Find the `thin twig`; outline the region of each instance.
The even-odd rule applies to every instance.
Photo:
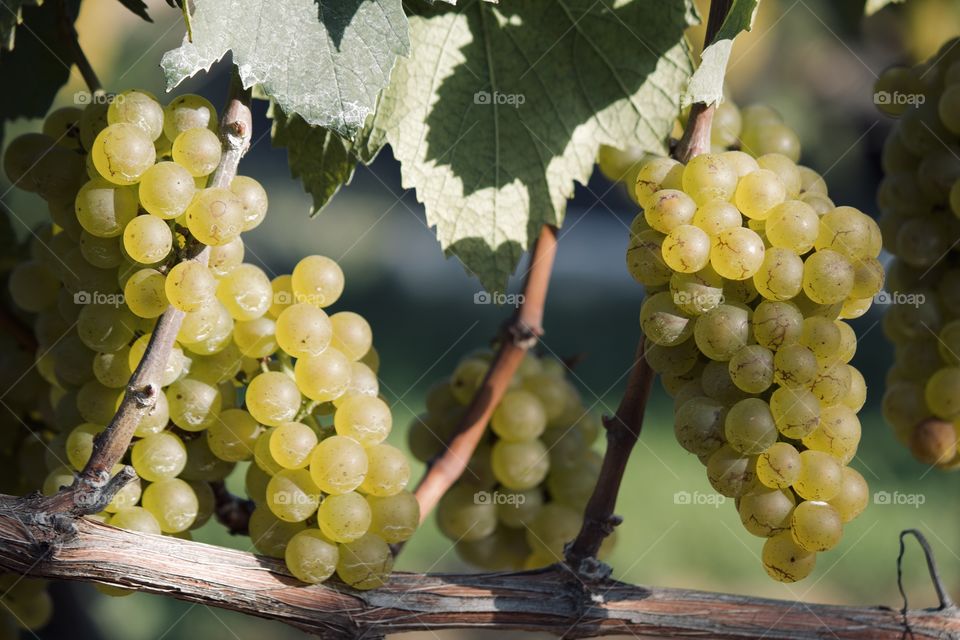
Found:
[[[76,16],[71,16],[64,0],[58,0],[57,8],[59,25],[62,39],[68,44],[72,60],[77,66],[90,92],[95,93],[102,90],[102,85],[79,42],[79,37],[74,24]]]
[[[900,549],[897,560],[897,583],[904,605],[901,611],[905,616],[908,610],[908,598],[903,583],[903,561],[905,553],[905,536],[913,535],[923,550],[929,574],[935,590],[939,603],[937,610],[955,609],[956,605],[944,587],[929,543],[923,533],[916,529],[911,528],[901,531],[899,538]]]
[[[556,227],[544,225],[531,255],[531,263],[523,291],[523,300],[504,330],[502,343],[482,383],[459,424],[455,434],[442,454],[431,463],[415,492],[421,508],[421,521],[427,517],[439,500],[461,475],[482,438],[493,411],[502,398],[526,352],[535,345],[542,333],[543,311],[550,277],[556,253]]]

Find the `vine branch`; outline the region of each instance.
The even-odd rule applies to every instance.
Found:
[[[102,86],[98,77],[79,43],[79,36],[74,24],[76,16],[71,16],[64,0],[57,0],[57,7],[58,20],[62,38],[68,45],[71,54],[72,60],[76,65],[91,94],[102,91]]]
[[[899,538],[899,552],[897,560],[897,579],[898,587],[904,603],[902,612],[905,616],[908,611],[908,599],[903,584],[902,564],[905,553],[905,538],[909,535],[913,535],[923,550],[929,574],[939,601],[939,610],[955,610],[957,607],[944,587],[934,557],[933,552],[927,539],[919,530],[911,528],[901,532]]]

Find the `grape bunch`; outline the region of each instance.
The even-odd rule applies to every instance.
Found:
[[[583,510],[597,482],[602,458],[592,447],[600,431],[599,420],[588,413],[575,386],[566,379],[566,368],[559,360],[527,354],[493,414],[490,425],[461,477],[439,502],[436,517],[441,532],[455,543],[457,554],[466,562],[481,569],[500,571],[542,567],[564,560],[564,545],[576,537],[582,524]],[[486,350],[473,352],[459,362],[450,378],[435,383],[427,394],[426,413],[414,419],[409,431],[409,446],[414,456],[425,463],[443,451],[487,372],[494,354]],[[609,537],[601,552],[606,555],[614,541]]]
[[[853,329],[844,321],[864,314],[884,281],[879,228],[870,217],[851,207],[834,205],[820,174],[796,163],[801,152],[797,136],[772,109],[758,104],[741,110],[727,101],[719,106],[712,134],[713,151],[694,157],[685,165],[666,157],[651,158],[637,172],[635,195],[643,211],[633,220],[626,260],[631,275],[647,289],[639,320],[648,342],[646,358],[675,402],[675,434],[680,445],[700,459],[715,490],[734,499],[745,530],[766,539],[761,559],[768,574],[777,581],[791,582],[805,578],[814,569],[816,553],[833,548],[840,540],[843,527],[867,506],[868,488],[861,474],[847,466],[855,456],[862,431],[857,413],[866,400],[864,377],[849,363],[858,345]]]
[[[960,162],[956,154],[960,144],[960,49],[952,39],[929,61],[911,67],[899,66],[886,70],[877,81],[875,101],[882,112],[897,119],[884,144],[881,161],[885,175],[876,195],[881,212],[880,223],[886,249],[892,254],[884,302],[889,303],[882,324],[886,336],[895,345],[895,363],[888,373],[882,412],[898,438],[920,462],[946,469],[960,469],[957,423],[960,418],[960,259],[954,240],[960,236]]]
[[[299,261],[290,273],[271,278],[258,266],[244,262],[243,233],[261,224],[268,210],[267,193],[255,179],[237,175],[226,188],[206,186],[222,157],[216,111],[199,95],[180,95],[164,107],[149,93],[133,90],[78,108],[57,109],[46,118],[42,133],[29,133],[11,141],[3,159],[7,176],[18,188],[38,194],[49,207],[50,221],[37,228],[9,271],[8,292],[38,346],[34,354],[11,348],[4,376],[23,376],[8,399],[23,425],[6,431],[0,453],[15,460],[5,479],[20,492],[38,489],[49,495],[70,484],[92,456],[95,439],[113,418],[130,377],[145,354],[158,318],[170,307],[185,314],[160,380],[163,392],[139,423],[126,459],[138,474],[95,519],[135,531],[188,538],[215,513],[214,486],[233,473],[245,473],[247,491],[255,506],[248,529],[258,551],[285,559],[290,572],[305,583],[321,582],[336,573],[341,580],[361,590],[381,586],[394,564],[388,544],[409,538],[419,521],[418,503],[405,488],[411,471],[404,453],[384,442],[392,427],[391,409],[379,396],[378,359],[368,321],[349,310],[327,313],[344,291],[344,274],[335,260],[314,254]],[[191,258],[200,247],[209,247],[208,262]]]

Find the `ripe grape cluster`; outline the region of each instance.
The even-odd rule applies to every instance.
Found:
[[[171,307],[185,315],[161,376],[162,394],[140,421],[127,458],[139,477],[120,491],[97,518],[115,526],[145,533],[185,537],[210,519],[216,507],[213,486],[246,462],[246,488],[255,505],[248,528],[255,547],[265,554],[285,558],[289,570],[303,582],[318,583],[333,575],[359,589],[382,585],[394,562],[388,545],[412,536],[419,520],[418,502],[405,489],[411,471],[404,453],[384,442],[392,427],[391,408],[379,397],[378,360],[369,323],[353,311],[327,312],[344,290],[344,273],[333,259],[316,255],[299,260],[291,273],[270,278],[260,267],[245,262],[241,234],[259,225],[268,211],[267,193],[255,179],[237,175],[227,188],[206,186],[222,157],[216,111],[202,96],[184,95],[163,106],[147,92],[129,91],[82,109],[63,108],[48,115],[42,134],[27,134],[11,141],[4,158],[5,172],[15,185],[44,198],[52,220],[33,231],[26,255],[9,271],[9,292],[40,346],[16,372],[36,370],[38,381],[19,410],[37,437],[8,436],[4,452],[19,458],[20,490],[40,489],[48,495],[71,483],[93,454],[96,438],[115,415],[129,378],[144,356],[159,317]],[[209,246],[208,262],[191,258]]]
[[[459,481],[441,498],[436,511],[440,531],[454,543],[459,556],[466,562],[480,568],[496,571],[543,567],[564,560],[564,545],[576,538],[582,523],[583,511],[597,481],[602,459],[592,447],[600,431],[599,420],[588,413],[575,386],[566,377],[566,368],[559,360],[527,354],[493,414],[486,432]],[[436,383],[427,394],[426,413],[414,419],[409,432],[409,443],[413,455],[425,463],[441,453],[454,432],[488,370],[493,356],[489,351],[477,351],[460,361],[450,378]],[[610,537],[601,552],[606,553],[614,541]]]
[[[870,217],[851,207],[833,205],[823,178],[810,168],[796,165],[801,149],[796,135],[771,108],[757,105],[740,110],[728,100],[718,107],[711,152],[693,157],[686,165],[666,157],[651,158],[638,169],[634,194],[643,211],[632,223],[627,263],[631,275],[647,289],[639,320],[648,342],[646,358],[675,402],[675,434],[680,444],[704,463],[710,484],[722,495],[734,498],[742,523],[749,533],[766,538],[761,557],[766,571],[776,580],[790,582],[805,578],[814,569],[816,553],[833,548],[841,538],[843,524],[857,516],[867,504],[867,485],[860,474],[847,466],[855,456],[862,430],[857,415],[866,398],[864,377],[849,363],[858,345],[852,328],[844,320],[862,316],[883,284],[880,229]]]
[[[912,67],[893,67],[882,74],[877,83],[875,97],[881,111],[898,119],[883,146],[882,163],[885,174],[877,195],[885,246],[894,256],[889,265],[887,309],[883,319],[884,333],[895,345],[895,363],[888,373],[882,412],[898,438],[920,462],[946,469],[960,469],[957,423],[960,418],[960,259],[954,240],[960,236],[960,108],[960,50],[951,39],[928,61]]]

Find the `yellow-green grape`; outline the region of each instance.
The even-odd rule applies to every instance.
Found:
[[[687,373],[697,364],[700,353],[694,341],[688,340],[678,345],[667,347],[654,344],[649,345],[646,350],[645,357],[651,368],[658,373],[669,375],[682,375]],[[562,414],[566,402],[565,391],[562,386],[558,385],[559,403],[560,401],[559,411],[555,410],[554,419]]]
[[[372,345],[372,332],[369,324],[361,315],[348,311],[343,311],[332,315],[329,319],[332,326],[333,336],[330,344],[349,358],[355,361],[360,360],[370,349]]]
[[[208,129],[198,128],[191,128],[177,135],[173,141],[172,152],[173,160],[185,168],[193,177],[203,177],[211,174],[220,162],[222,150],[220,141],[216,134]]]
[[[193,176],[182,166],[174,162],[167,161],[158,163],[146,170],[141,177],[138,188],[139,197],[141,206],[149,213],[162,219],[174,219],[183,214],[187,209],[197,191]]]
[[[794,510],[791,520],[791,535],[798,546],[807,551],[817,552],[830,550],[838,544],[842,536],[842,520],[836,509],[826,502],[817,500],[807,500],[799,504]]]
[[[670,280],[672,272],[663,259],[662,247],[665,235],[651,228],[636,234],[632,234],[626,254],[626,260],[628,271],[637,282],[648,287],[662,286]]]
[[[215,300],[208,299],[194,311],[186,312],[177,337],[178,342],[187,345],[193,350],[195,345],[213,340],[221,340],[228,338],[233,326],[233,322],[224,306]],[[180,272],[174,275],[178,277],[188,276],[180,281],[181,286],[171,292],[180,297],[178,302],[192,306],[198,302],[183,295],[184,291],[189,289],[190,279],[191,275],[198,275],[202,276],[198,290],[203,291],[203,282],[208,274],[199,273],[195,274]],[[196,288],[193,293],[197,293]]]
[[[876,258],[879,254],[881,246],[881,234],[875,221],[855,208],[847,206],[841,206],[829,211],[820,218],[820,224],[815,246],[819,251],[827,249],[833,250],[850,259]]]
[[[746,216],[755,220],[766,220],[772,212],[773,208],[785,201],[787,197],[787,190],[781,178],[775,172],[764,169],[760,169],[744,176],[739,180],[735,194],[734,201],[738,209]]]
[[[854,279],[854,269],[850,261],[840,253],[826,248],[812,253],[804,262],[803,275],[803,290],[810,300],[818,304],[831,304],[841,302],[849,295],[853,287]]]
[[[122,306],[111,304],[86,304],[82,308],[77,320],[77,333],[83,343],[90,348],[98,352],[113,352],[128,344],[133,337],[135,320],[132,314]]]
[[[842,404],[857,414],[864,405],[867,398],[867,391],[865,379],[858,369],[848,364],[847,368],[850,375],[850,388],[847,394],[842,400]]]
[[[665,189],[652,194],[650,201],[650,206],[644,210],[645,219],[652,229],[666,234],[679,225],[691,224],[697,208],[696,202],[688,195],[682,191],[674,189]]]
[[[317,486],[325,493],[335,495],[351,492],[360,486],[368,471],[368,458],[363,446],[351,438],[337,435],[326,438],[315,447],[310,456],[310,473]]]
[[[517,490],[525,490],[539,485],[545,478],[549,469],[549,457],[545,446],[538,439],[524,442],[511,442],[500,440],[494,444],[491,454],[492,469],[497,480],[507,488]]]
[[[697,204],[701,204],[714,200],[728,201],[732,198],[737,187],[738,177],[736,169],[720,154],[705,153],[691,159],[683,170],[682,179],[683,190],[690,195]]]
[[[497,526],[497,508],[487,496],[468,485],[457,483],[439,500],[436,513],[437,523],[442,533],[451,540],[463,540],[470,541],[482,539],[492,534]]]
[[[154,516],[146,508],[134,506],[119,510],[111,516],[107,523],[112,526],[136,532],[156,535],[160,535],[162,531],[159,524]]]
[[[116,237],[110,238],[101,238],[81,230],[79,244],[81,253],[87,262],[98,268],[111,269],[120,266],[123,262],[123,254],[121,250],[120,243]],[[27,263],[21,263],[19,267]]]
[[[318,441],[316,433],[307,425],[297,422],[287,422],[273,429],[269,437],[269,447],[271,455],[278,464],[287,469],[298,469],[306,467],[309,463],[311,454]]]
[[[696,343],[701,352],[710,359],[726,362],[749,342],[750,336],[750,315],[748,309],[738,306],[722,304],[697,318],[693,332]]]
[[[795,199],[799,195],[801,186],[801,178],[799,170],[794,161],[782,154],[778,153],[767,153],[757,158],[758,165],[764,170],[768,170],[773,172],[779,176],[785,188],[786,195],[786,199]]]
[[[844,467],[842,471],[842,481],[841,488],[837,494],[827,502],[835,509],[843,523],[851,522],[866,508],[870,497],[869,488],[863,476],[858,472],[848,467]]]
[[[842,341],[841,329],[833,320],[819,316],[812,316],[804,319],[800,343],[809,348],[819,361],[836,360]]]
[[[174,98],[164,109],[164,119],[163,128],[165,136],[171,141],[176,139],[182,132],[196,128],[205,128],[216,132],[218,123],[217,111],[210,102],[201,96],[194,94],[186,94]]]
[[[82,186],[77,193],[75,201],[75,210],[78,221],[85,231],[94,236],[104,238],[120,236],[124,228],[137,214],[138,204],[136,190],[130,187],[118,186],[101,178],[94,178]]]
[[[846,363],[850,361],[855,354],[858,340],[855,332],[851,326],[845,322],[838,320],[834,322],[840,333],[840,339],[839,344],[835,358],[837,361]]]
[[[276,426],[293,420],[300,408],[302,398],[296,382],[285,374],[280,372],[269,371],[260,374],[253,378],[247,388],[245,398],[247,409],[256,421],[267,426]]]
[[[4,171],[12,185],[29,192],[38,192],[41,188],[41,177],[36,169],[38,165],[46,155],[51,153],[56,143],[52,137],[38,133],[27,133],[13,139],[4,155]]]
[[[220,246],[210,247],[210,254],[208,263],[208,267],[215,276],[222,277],[243,262],[245,250],[242,238],[238,237]]]
[[[742,147],[755,156],[771,153],[782,154],[795,162],[799,160],[801,147],[797,134],[786,124],[770,122],[751,127],[745,130],[741,140]]]
[[[393,569],[394,557],[389,545],[376,535],[368,534],[352,542],[339,545],[339,558],[336,571],[339,578],[345,583],[358,590],[368,590],[383,586]]]
[[[276,338],[280,348],[295,358],[301,358],[320,355],[331,343],[333,335],[333,328],[331,320],[323,310],[305,302],[301,302],[289,306],[281,312],[276,321]]]
[[[44,479],[41,491],[43,495],[50,496],[55,494],[62,488],[71,486],[75,479],[75,470],[68,466],[60,466],[53,469]]]
[[[66,440],[66,452],[67,458],[73,468],[77,470],[82,470],[91,456],[93,451],[95,437],[104,430],[103,426],[89,423],[85,423],[78,426],[72,430]]]
[[[885,276],[883,265],[875,258],[853,259],[852,264],[854,272],[853,283],[849,296],[858,299],[872,298],[883,289]]]
[[[199,510],[198,498],[192,487],[186,482],[178,478],[168,478],[151,484],[144,490],[142,498],[142,506],[153,515],[164,533],[178,533],[190,529],[197,517]]]
[[[186,224],[192,234],[198,241],[211,246],[223,245],[237,238],[243,230],[243,212],[241,200],[228,189],[214,187],[199,191],[186,209]],[[183,134],[188,135],[193,131],[206,131],[198,129]]]
[[[768,300],[781,301],[789,300],[797,295],[802,289],[804,274],[804,264],[802,259],[790,250],[776,247],[766,249],[763,261],[759,269],[753,276],[753,283],[760,294]]]
[[[719,493],[728,497],[739,497],[753,483],[756,477],[755,466],[756,466],[755,457],[743,455],[726,443],[710,455],[707,465],[707,477],[712,487]]]
[[[160,261],[170,253],[173,242],[173,236],[168,225],[162,219],[148,215],[143,215],[136,217],[127,224],[123,232],[123,247],[129,257],[137,262],[145,264],[152,264]]]
[[[653,343],[668,346],[678,344],[689,338],[693,330],[693,321],[678,309],[669,292],[659,292],[647,298],[642,305],[640,315],[640,324],[646,337]]]
[[[287,547],[292,538],[299,533],[306,530],[306,525],[302,522],[287,522],[276,518],[270,510],[259,503],[257,507],[250,516],[248,528],[251,541],[258,552],[273,558],[283,558]],[[250,468],[256,468],[255,464]]]
[[[818,365],[816,356],[810,348],[800,344],[790,344],[779,349],[774,356],[774,381],[781,386],[795,389],[804,388],[813,383],[818,373]]]
[[[243,212],[243,231],[249,231],[258,226],[263,220],[266,214],[268,206],[268,195],[259,182],[252,178],[245,176],[237,176],[231,181],[230,189],[240,200]]]
[[[187,363],[184,354],[178,345],[174,344],[171,350],[165,366],[161,373],[160,386],[168,386],[174,382],[181,374]],[[144,334],[134,342],[130,349],[129,356],[129,363],[131,370],[136,370],[145,353],[152,334]]]
[[[767,390],[773,382],[773,363],[774,355],[772,351],[760,345],[748,345],[737,351],[729,361],[728,366],[731,379],[737,387],[748,393],[758,394]]]
[[[76,107],[63,107],[53,111],[46,116],[42,129],[43,134],[55,140],[57,145],[73,150],[79,150],[81,147],[79,139],[79,123],[83,110]]]
[[[44,264],[36,261],[21,262],[11,271],[8,285],[11,296],[18,307],[30,313],[36,313],[50,307],[56,303],[60,284],[56,274]]]
[[[165,295],[171,304],[182,311],[189,312],[195,312],[207,305],[213,300],[217,287],[217,282],[206,266],[192,259],[176,264],[167,275],[165,283]]]
[[[723,230],[742,226],[743,218],[739,210],[730,202],[718,200],[713,200],[701,204],[697,209],[692,221],[692,224],[706,232],[711,236],[715,236]]]
[[[164,431],[144,438],[136,442],[132,449],[131,458],[132,464],[138,475],[145,480],[152,482],[175,477],[180,474],[186,464],[187,458],[187,451],[181,439],[175,434]]]
[[[708,264],[704,269],[693,274],[675,273],[670,277],[670,291],[677,308],[684,313],[694,316],[701,315],[723,303],[724,299],[723,280]]]
[[[960,416],[960,367],[943,367],[935,372],[926,382],[924,394],[927,405],[933,414],[946,420],[952,420]]]
[[[342,353],[332,348],[327,348],[324,352],[316,356],[299,358],[294,367],[297,386],[303,394],[312,400],[320,402],[327,402],[334,401],[345,393],[349,385],[351,370],[351,363]]]
[[[420,517],[420,511],[419,502],[413,494],[407,491],[402,491],[394,495],[385,497],[370,496],[366,497],[371,513],[371,520],[369,532],[375,534],[390,544],[396,544],[407,540],[412,537],[419,525]]]
[[[778,434],[776,426],[768,404],[764,400],[757,398],[746,398],[733,405],[726,414],[724,424],[724,433],[729,446],[744,455],[755,455],[761,453],[771,446],[777,440]]]
[[[463,405],[469,404],[477,390],[480,386],[489,368],[489,362],[478,358],[467,358],[460,362],[455,369],[450,382],[450,390],[457,402]]]
[[[776,442],[757,457],[756,466],[756,477],[764,485],[771,488],[785,489],[791,486],[799,476],[801,465],[800,454],[794,446],[785,442]]]
[[[677,441],[686,450],[698,456],[710,455],[724,444],[723,426],[727,408],[719,401],[703,396],[697,396],[691,398],[682,404],[675,413],[674,424],[674,430]]]
[[[794,541],[791,532],[783,532],[768,539],[764,544],[762,552],[762,562],[767,573],[770,577],[779,582],[790,583],[799,581],[810,575],[815,567],[816,561],[816,554],[805,550]]]
[[[206,434],[207,443],[213,454],[222,460],[233,462],[251,459],[258,439],[264,431],[263,427],[246,411],[239,409],[228,409],[221,412],[217,418],[208,426]]]
[[[350,438],[368,447],[382,442],[389,434],[392,428],[392,415],[389,407],[381,398],[362,396],[346,397],[338,407],[334,416],[334,424],[337,434]]]
[[[782,386],[772,393],[770,400],[770,408],[778,430],[787,438],[796,439],[803,438],[814,432],[820,423],[821,410],[819,401],[813,393],[803,387],[790,387]]]
[[[747,531],[754,535],[768,538],[790,529],[791,518],[796,502],[792,492],[778,489],[763,491],[756,491],[741,497],[737,506],[738,511],[742,524]]]
[[[368,459],[368,471],[359,488],[363,494],[380,497],[384,497],[397,494],[407,486],[410,478],[410,468],[406,457],[402,451],[388,444],[378,444],[367,447],[366,452]]]
[[[820,412],[819,428],[801,439],[803,444],[810,449],[827,453],[846,465],[854,458],[861,436],[861,426],[855,411],[843,405],[824,406]]]
[[[221,303],[225,306],[234,319],[240,321],[248,321],[264,316],[270,306],[273,290],[269,279],[261,269],[251,264],[240,264],[232,269],[220,279],[216,294]]]
[[[526,532],[526,538],[531,549],[542,553],[556,561],[560,561],[564,556],[564,546],[575,538],[579,532],[582,524],[581,514],[569,507],[556,503],[548,503],[541,508]]]
[[[304,302],[322,308],[332,305],[340,296],[344,288],[344,275],[338,264],[331,259],[324,256],[314,255],[303,258],[295,267],[291,275],[290,286],[296,302]]]
[[[284,274],[275,277],[271,281],[271,287],[272,295],[271,304],[268,310],[268,315],[272,318],[276,319],[284,309],[294,303],[294,295],[292,289],[292,276],[288,274]]]
[[[102,384],[110,388],[117,389],[122,388],[128,381],[132,372],[129,366],[129,347],[124,347],[115,352],[96,354],[93,361],[93,371],[96,379]]]
[[[77,393],[76,400],[77,409],[83,419],[95,424],[107,424],[112,420],[118,398],[122,395],[117,390],[108,388],[96,381],[92,380],[84,384]]]
[[[797,494],[806,500],[828,500],[834,497],[839,491],[842,484],[842,464],[829,454],[820,451],[806,450],[800,453],[801,463],[800,473],[792,486]]]
[[[136,315],[142,318],[157,318],[170,306],[166,294],[166,276],[154,269],[141,269],[130,276],[124,287],[124,300],[130,310]]]
[[[288,469],[283,469],[274,474],[267,486],[266,493],[266,503],[271,512],[280,519],[289,522],[301,522],[312,516],[316,512],[321,499],[320,490],[314,482],[309,472],[303,469],[292,470]]]
[[[527,441],[537,438],[545,430],[547,423],[547,415],[543,405],[537,396],[528,391],[520,390],[513,390],[506,393],[494,412],[491,422],[491,429],[503,440],[515,442]]]
[[[736,105],[728,101],[723,101],[717,105],[714,113],[711,130],[711,145],[721,147],[728,147],[736,144],[740,135],[742,127],[742,118],[739,110]]]
[[[310,584],[316,584],[325,581],[335,572],[339,556],[338,546],[317,529],[304,529],[292,537],[287,544],[284,557],[286,566],[295,577],[301,581]]]
[[[110,124],[96,136],[91,152],[94,165],[101,176],[111,183],[121,185],[132,185],[139,181],[144,172],[155,164],[156,154],[152,139],[138,126],[126,123]]]
[[[651,198],[655,192],[665,189],[682,189],[682,181],[683,165],[674,159],[665,157],[655,157],[641,166],[637,174],[634,191],[635,198],[638,204],[644,209],[649,207]]]
[[[497,512],[500,524],[510,528],[523,529],[529,526],[533,521],[545,502],[543,492],[538,488],[525,491],[506,491],[501,494],[505,497],[497,506]]]
[[[799,199],[803,202],[811,206],[818,215],[821,216],[836,207],[831,199],[824,195],[816,193],[806,193],[801,195]]]
[[[709,265],[711,252],[711,240],[709,235],[699,227],[687,224],[675,226],[668,234],[662,244],[663,259],[668,266],[675,271],[683,273],[692,273],[697,272]]]
[[[839,404],[849,392],[851,385],[851,377],[848,366],[843,363],[821,363],[816,376],[810,388],[814,395],[825,405]]]
[[[114,513],[122,509],[133,506],[140,502],[142,491],[141,483],[139,478],[135,478],[123,486],[114,496],[109,503],[104,509],[107,513]],[[125,466],[121,464],[116,464],[111,471],[111,476],[117,475]]]
[[[350,492],[342,494],[327,496],[320,505],[317,515],[317,522],[323,534],[335,542],[344,543],[352,542],[367,533],[371,523],[371,510],[365,498],[356,492]]]
[[[110,103],[107,113],[107,122],[111,125],[119,123],[127,123],[138,127],[152,140],[156,140],[163,133],[164,115],[163,108],[151,94],[138,90],[128,90],[117,95]]]
[[[254,449],[254,464],[271,477],[283,469],[283,467],[273,459],[269,444],[269,440],[273,430],[267,430],[258,437]]]
[[[165,392],[157,395],[156,403],[143,415],[138,423],[134,435],[141,438],[161,432],[169,425],[169,404]],[[122,400],[122,396],[117,398],[117,407]],[[129,373],[124,383],[129,380]]]
[[[764,259],[764,246],[762,238],[754,231],[745,227],[734,227],[719,232],[713,239],[710,257],[710,264],[719,275],[732,280],[744,280],[753,276],[760,268]]]

